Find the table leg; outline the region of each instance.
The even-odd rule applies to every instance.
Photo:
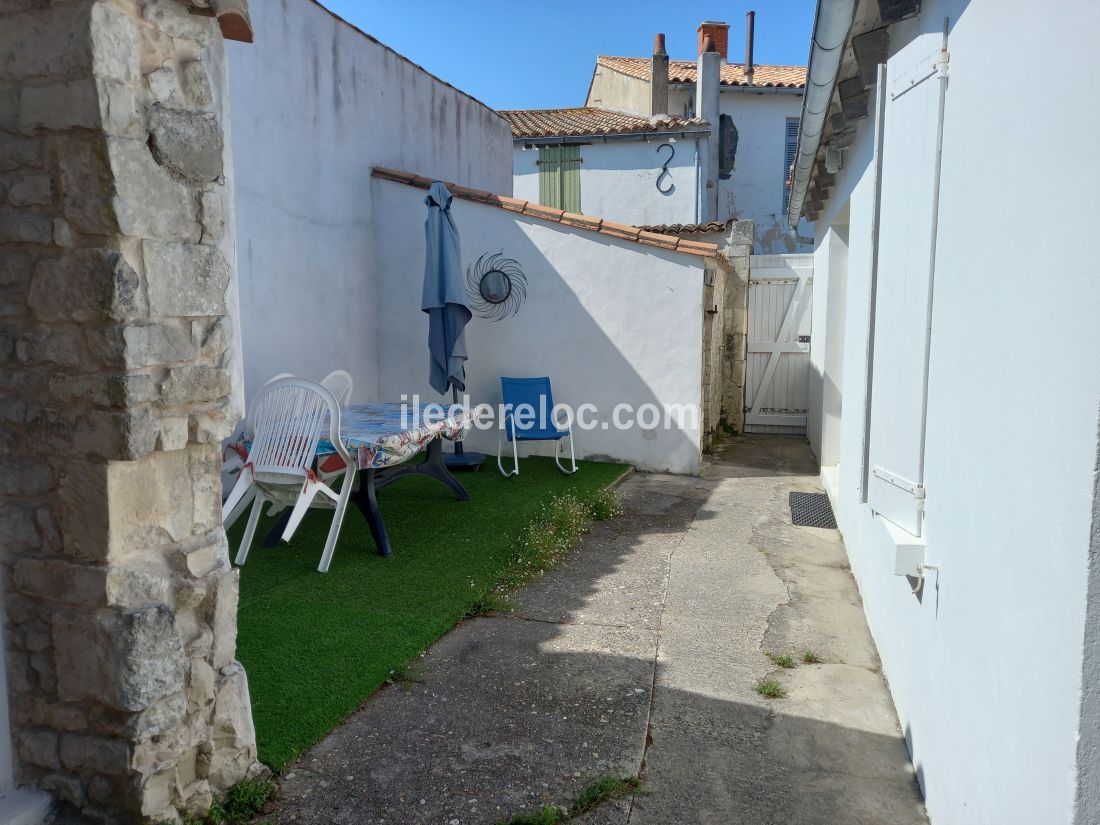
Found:
[[[387,557],[391,555],[392,551],[382,516],[378,504],[376,494],[376,487],[377,469],[367,469],[359,473],[360,483],[358,488],[352,492],[352,500],[360,510],[368,524],[377,549],[380,555]]]
[[[412,475],[424,475],[435,479],[446,485],[455,494],[457,499],[461,501],[469,500],[470,496],[463,486],[448,469],[444,463],[441,438],[437,438],[429,442],[426,451],[426,461],[411,465],[404,465],[384,472],[378,479],[377,487],[380,489],[402,478]]]
[[[277,546],[279,543],[283,532],[286,528],[292,513],[292,507],[286,507],[281,513],[275,523],[265,536],[260,546],[266,548]]]

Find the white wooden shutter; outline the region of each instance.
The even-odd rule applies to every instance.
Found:
[[[885,108],[878,273],[869,444],[868,501],[874,511],[916,536],[921,536],[924,490],[917,482],[921,476],[921,446],[924,393],[926,321],[929,296],[934,181],[939,85],[934,73],[934,57],[909,61],[909,69],[894,70],[888,85]],[[918,49],[927,56],[927,43],[914,42],[907,51]],[[898,63],[906,62],[900,53]]]

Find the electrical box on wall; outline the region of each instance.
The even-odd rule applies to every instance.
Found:
[[[916,537],[880,515],[875,518],[883,525],[895,547],[895,558],[894,571],[895,575],[917,577],[921,575],[920,565],[924,564],[926,557],[927,545],[924,539]]]

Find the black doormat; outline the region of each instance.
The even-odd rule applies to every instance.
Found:
[[[793,525],[836,529],[837,525],[827,494],[821,493],[789,492],[789,503]]]

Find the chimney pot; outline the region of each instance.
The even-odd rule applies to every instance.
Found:
[[[655,35],[653,54],[651,58],[650,89],[651,96],[650,107],[650,116],[668,115],[669,59],[665,49],[665,36],[662,32]]]
[[[724,63],[728,58],[728,35],[729,23],[717,21],[704,21],[698,28],[698,55],[708,51],[717,51]],[[710,47],[706,46],[709,37]]]
[[[746,15],[746,30],[745,63],[744,70],[747,85],[753,85],[754,65],[754,59],[753,55],[754,45],[754,33],[755,11],[749,10]]]

